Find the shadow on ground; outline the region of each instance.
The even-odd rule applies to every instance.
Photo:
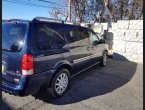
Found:
[[[60,98],[55,99],[49,98],[49,97],[46,92],[41,92],[38,94],[34,95],[35,98],[43,101],[46,102],[57,105],[63,105],[75,103],[95,97],[102,95],[104,95],[113,91],[128,83],[132,78],[134,75],[136,71],[137,65],[138,64],[133,62],[127,61],[124,56],[124,61],[120,61],[112,59],[108,59],[108,63],[106,67],[99,67],[98,65],[80,74],[73,78],[72,79],[72,85],[67,94]]]
[[[128,59],[127,59],[123,56],[119,54],[114,52],[113,55],[113,59],[115,60],[128,61]]]

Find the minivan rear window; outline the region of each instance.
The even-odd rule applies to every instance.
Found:
[[[17,52],[21,51],[23,47],[25,34],[26,34],[27,24],[21,23],[2,23],[2,50],[4,51]]]

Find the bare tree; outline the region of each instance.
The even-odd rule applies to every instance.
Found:
[[[59,19],[65,19],[67,16],[67,10],[66,12],[67,8],[67,0],[58,0],[59,2],[56,6],[56,7],[50,10],[48,10],[48,12],[52,18]]]
[[[128,19],[130,20],[135,18],[135,10],[136,4],[136,0],[129,0],[129,5],[128,10],[129,8],[128,15]]]
[[[137,19],[143,19],[143,0],[138,0],[137,3],[139,11],[138,9],[139,12],[139,16],[138,14]]]
[[[81,23],[83,21],[83,17],[86,5],[86,0],[73,0],[71,1],[72,5],[72,8],[74,8],[74,12],[76,12],[73,14],[76,14],[76,19],[77,23]]]
[[[113,8],[110,0],[104,0],[104,5],[109,15],[109,19],[112,21],[113,16],[112,11],[113,13]]]
[[[141,12],[139,18],[139,19],[143,19],[143,3],[142,6]]]
[[[56,19],[63,19],[61,18],[66,16],[66,14],[62,12],[64,12],[64,11],[58,8],[54,8],[56,9],[53,9],[49,12],[52,17]]]
[[[71,0],[71,21],[79,23],[84,22],[91,22],[96,21],[94,22],[104,21],[102,20],[107,21],[109,20],[112,21],[125,19],[129,19],[129,20],[133,19],[137,19],[141,18],[143,11],[142,0]],[[68,0],[58,0],[65,6],[55,8],[49,12],[53,18],[59,18],[66,19],[66,18],[68,14]],[[138,11],[137,9],[138,7]],[[140,1],[142,2],[139,2]]]

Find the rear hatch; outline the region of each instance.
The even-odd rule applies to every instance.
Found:
[[[21,59],[24,52],[25,44],[28,28],[28,23],[9,22],[3,22],[2,25],[2,81],[4,82],[19,83],[19,80],[21,76]]]

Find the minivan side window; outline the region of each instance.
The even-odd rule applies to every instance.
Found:
[[[89,30],[89,34],[90,42],[93,46],[94,45],[98,44],[99,40],[99,38],[94,32],[90,31]]]
[[[69,31],[66,35],[67,41],[70,43],[82,40],[86,38],[89,38],[89,34],[87,33],[88,32],[80,29],[73,29]]]
[[[36,44],[35,44],[38,51],[45,51],[55,49],[62,49],[65,44],[64,38],[57,32],[54,30],[50,28],[46,25],[44,24],[39,24],[38,26],[37,24],[36,35]]]

